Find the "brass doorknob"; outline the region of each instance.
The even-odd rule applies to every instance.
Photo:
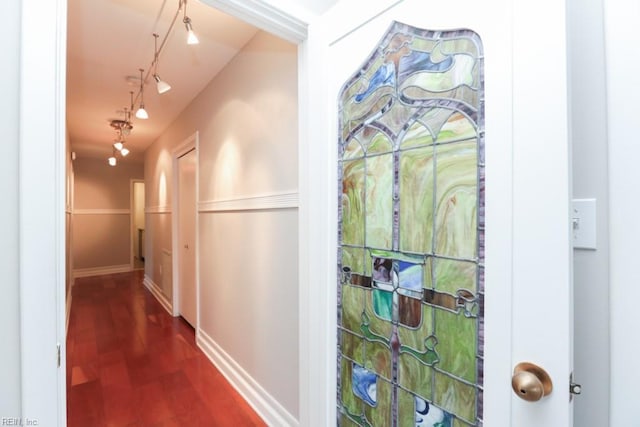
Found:
[[[553,388],[551,379],[547,372],[542,368],[534,364],[527,362],[522,362],[515,366],[512,381],[512,387],[516,395],[526,401],[533,402],[540,400],[551,393]]]

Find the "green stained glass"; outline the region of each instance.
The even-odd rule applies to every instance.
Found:
[[[364,200],[365,164],[364,160],[357,160],[344,163],[343,191],[342,196],[343,244],[364,245],[365,223],[365,202]]]
[[[371,333],[377,336],[383,337],[386,343],[389,343],[392,331],[392,324],[388,321],[377,315],[374,311],[374,302],[373,291],[368,291],[365,303],[365,313],[364,318],[360,317],[360,324],[362,325],[366,322]],[[377,291],[375,292],[385,293],[384,291]],[[392,294],[390,292],[385,292],[389,294]],[[392,295],[389,296],[392,298]]]
[[[432,399],[433,397],[432,379],[433,375],[433,370],[431,367],[427,367],[414,357],[406,352],[399,355],[399,374],[398,381],[401,386],[414,392],[420,395],[426,399]]]
[[[345,152],[343,158],[346,159],[352,159],[362,157],[364,153],[361,143],[354,137],[346,147]]]
[[[402,139],[401,146],[403,148],[411,148],[433,144],[434,140],[430,131],[425,125],[419,122],[415,122],[407,131],[404,138]]]
[[[358,427],[362,424],[359,424],[351,420],[348,416],[342,415],[340,421],[340,425],[343,427]]]
[[[364,356],[364,339],[343,330],[342,335],[342,347],[341,345],[342,354],[352,360],[361,365],[365,365]]]
[[[352,272],[366,275],[365,260],[365,253],[364,249],[360,248],[346,247],[346,246],[342,248],[342,266],[348,266]]]
[[[399,413],[410,413],[415,412],[415,400],[414,396],[404,390],[400,389],[398,395],[398,403]],[[398,420],[398,427],[416,427],[416,420],[409,417],[403,417]]]
[[[438,291],[447,292],[455,296],[459,289],[465,289],[475,293],[477,292],[476,287],[477,265],[472,262],[459,261],[447,259],[439,259],[435,261],[435,287]]]
[[[465,422],[457,418],[453,420],[453,422],[452,427],[472,427],[472,425]]]
[[[476,367],[477,325],[477,319],[466,317],[461,313],[452,313],[446,310],[436,309],[435,314],[435,334],[438,338],[437,350],[440,360],[438,367],[456,376],[475,383],[477,375]]]
[[[365,413],[367,420],[369,420],[374,427],[392,427],[392,387],[390,383],[381,379],[377,383],[377,388],[376,392],[377,398],[377,407],[372,407],[365,404]]]
[[[437,136],[437,142],[441,144],[445,142],[475,138],[477,133],[474,124],[466,117],[460,113],[454,113],[449,118],[447,122],[442,126]]]
[[[433,223],[434,147],[428,146],[423,148],[412,149],[401,153],[400,162],[401,175],[400,180],[400,212],[401,220],[399,229],[401,250],[413,252],[432,253]]]
[[[433,334],[433,308],[424,304],[422,306],[422,321],[420,326],[416,329],[405,327],[398,328],[398,332],[401,345],[407,346],[412,348],[419,352],[425,351],[424,343],[425,337],[428,337]]]
[[[342,326],[347,329],[355,333],[360,333],[360,328],[363,308],[365,304],[365,290],[349,285],[342,285]]]
[[[391,142],[387,136],[379,132],[375,136],[372,140],[367,150],[367,154],[371,154],[386,153],[392,151],[392,146]]]
[[[479,283],[484,283],[483,252],[484,231],[483,202],[484,169],[478,165],[484,151],[483,54],[479,35],[467,30],[439,31],[422,30],[395,22],[354,76],[347,80],[339,96],[339,195],[339,345],[341,351],[338,376],[339,426],[367,426],[412,427],[429,412],[429,426],[466,427],[481,425],[482,371],[481,363],[482,299],[478,299]]]
[[[464,142],[442,145],[436,147],[437,164],[436,221],[435,254],[453,257],[472,258],[476,257],[477,233],[477,206],[478,202],[477,193],[477,143],[473,140]]]
[[[342,398],[341,405],[348,413],[356,415],[361,414],[363,409],[363,402],[357,398],[352,391],[352,362],[344,358],[341,358],[341,371],[343,374],[341,377],[341,394]]]
[[[366,165],[366,242],[370,247],[383,248],[391,248],[392,244],[393,202],[392,204],[393,181],[393,157],[390,155],[381,155],[367,158]]]
[[[444,374],[435,372],[435,386],[434,403],[443,409],[466,421],[474,423],[476,416],[476,388],[465,383],[452,378]]]
[[[393,293],[379,290],[373,290],[373,305],[375,314],[383,320],[392,321],[393,303]]]
[[[366,353],[364,367],[369,370],[390,381],[392,374],[392,364],[391,351],[389,347],[379,342],[365,342]]]

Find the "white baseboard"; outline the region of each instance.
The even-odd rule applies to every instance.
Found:
[[[172,304],[169,300],[164,294],[161,289],[149,276],[145,275],[144,278],[143,283],[145,286],[165,309],[169,314],[171,316],[173,316],[173,311]]]
[[[119,273],[127,272],[131,271],[131,264],[124,264],[122,265],[118,265],[99,267],[90,268],[78,269],[73,270],[73,279],[77,278]]]
[[[286,427],[299,427],[299,422],[281,404],[262,388],[258,382],[254,379],[210,337],[203,330],[198,330],[196,338],[197,344],[228,381],[269,426]]]

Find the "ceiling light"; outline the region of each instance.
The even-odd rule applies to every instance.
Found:
[[[122,150],[124,145],[122,141],[116,141],[113,145],[113,146],[116,150],[120,151]]]
[[[157,84],[157,90],[159,94],[163,94],[171,89],[171,87],[167,82],[162,80],[158,74],[154,74],[153,76]]]
[[[120,151],[120,152],[123,157],[128,155],[131,152],[126,148],[122,148]]]
[[[124,135],[128,135],[133,127],[129,120],[130,119],[122,120],[118,119],[114,119],[110,121],[110,126],[112,127],[121,134]],[[128,112],[125,107],[125,116],[128,116],[129,112]]]
[[[187,40],[187,44],[191,45],[198,44],[199,40],[194,32],[192,27],[191,20],[187,15],[187,0],[180,0],[180,5],[184,2],[184,9],[183,22],[188,33]]]
[[[144,81],[143,74],[144,70],[141,68],[139,69],[141,78],[140,81],[140,92],[141,100],[139,109],[136,112],[136,117],[140,119],[146,119],[150,118],[144,107]]]
[[[117,162],[115,155],[114,155],[110,157],[109,156],[108,163],[111,166],[116,166]]]
[[[154,67],[154,72],[153,77],[157,84],[157,90],[159,94],[163,94],[171,89],[171,86],[165,81],[161,79],[158,73],[159,51],[157,45],[159,35],[157,33],[153,33],[154,39],[154,59],[153,63]]]
[[[187,44],[192,45],[198,44],[199,40],[194,31],[189,17],[185,17],[183,21],[184,23],[188,33],[187,38]]]

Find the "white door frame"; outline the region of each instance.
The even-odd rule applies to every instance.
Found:
[[[199,239],[198,235],[199,225],[199,216],[197,213],[197,208],[199,197],[199,134],[197,130],[196,132],[187,138],[177,147],[172,151],[172,198],[171,196],[172,212],[172,316],[180,316],[180,265],[179,216],[180,212],[179,199],[179,191],[180,191],[178,170],[179,164],[179,158],[191,151],[195,149],[196,161],[196,168],[195,177],[196,185],[195,189],[196,195],[195,199],[196,221],[195,245],[196,263],[195,279],[196,293],[196,325],[194,325],[197,335],[199,330],[200,318],[199,292],[200,288],[199,273]]]
[[[19,235],[20,325],[21,391],[21,417],[37,420],[40,425],[51,424],[66,425],[65,319],[65,193],[66,118],[65,114],[66,72],[66,38],[67,0],[40,1],[36,0],[23,0],[21,14],[20,117],[19,166]]]

